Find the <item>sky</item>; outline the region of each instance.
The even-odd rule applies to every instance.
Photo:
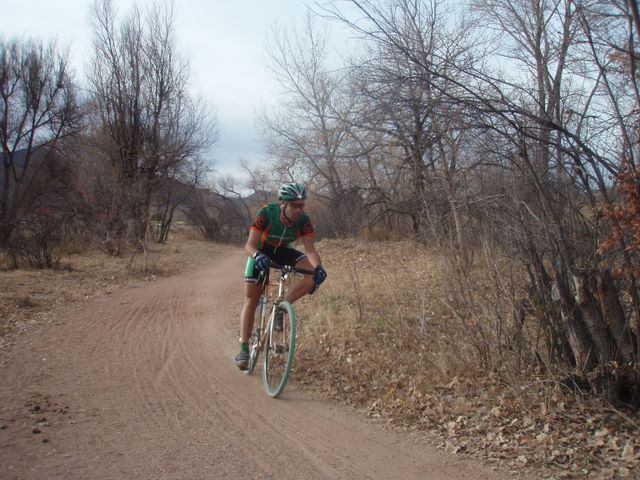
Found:
[[[283,29],[304,22],[307,6],[313,3],[302,0],[175,0],[174,5],[178,36],[178,48],[188,58],[191,68],[191,81],[195,90],[203,94],[215,111],[218,123],[218,141],[213,152],[216,170],[219,175],[239,174],[239,159],[245,159],[252,165],[258,165],[265,159],[255,120],[256,111],[277,101],[278,87],[267,68],[265,44],[275,24]],[[47,41],[55,39],[59,47],[70,49],[71,62],[78,76],[84,76],[84,64],[91,51],[91,35],[89,13],[94,0],[0,0],[0,34],[9,37],[16,35]],[[134,3],[142,7],[153,0],[112,0],[119,13],[126,13]]]

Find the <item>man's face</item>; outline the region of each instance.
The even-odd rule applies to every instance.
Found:
[[[303,212],[305,205],[304,201],[296,201],[292,202],[285,202],[285,211],[286,215],[290,220],[294,222],[298,220],[300,216]]]

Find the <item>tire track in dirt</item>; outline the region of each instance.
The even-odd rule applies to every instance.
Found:
[[[122,290],[64,313],[64,321],[60,327],[41,329],[28,338],[20,338],[13,347],[0,353],[4,367],[0,372],[0,427],[0,475],[4,479],[68,478],[117,479],[224,479],[228,478],[329,479],[410,479],[505,478],[473,462],[442,454],[416,439],[392,432],[367,422],[348,409],[329,404],[295,388],[295,374],[280,400],[269,399],[262,390],[260,371],[249,377],[238,372],[232,361],[236,349],[237,319],[241,301],[243,253],[232,248],[193,273],[158,280],[139,288]],[[49,443],[38,442],[28,429],[35,416],[24,407],[35,398],[49,399],[47,405]]]

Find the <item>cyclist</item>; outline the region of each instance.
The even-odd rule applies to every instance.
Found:
[[[304,186],[296,183],[284,183],[278,191],[278,203],[266,204],[259,210],[254,222],[250,228],[249,236],[245,246],[245,251],[249,255],[245,271],[245,299],[240,320],[240,351],[235,358],[236,366],[242,370],[247,370],[249,361],[248,342],[252,331],[255,313],[261,293],[261,286],[258,282],[259,273],[268,274],[271,259],[278,264],[293,266],[314,271],[313,277],[306,275],[285,295],[285,299],[291,303],[314,290],[326,279],[326,273],[321,264],[321,259],[315,247],[313,228],[309,218],[304,212],[306,193]],[[298,251],[289,245],[299,239],[303,242],[305,253]],[[282,317],[277,315],[273,326],[275,330],[282,329]]]

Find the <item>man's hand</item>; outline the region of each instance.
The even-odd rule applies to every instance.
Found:
[[[270,258],[266,255],[262,253],[260,253],[256,255],[255,260],[255,267],[260,271],[264,273],[268,272],[270,267]]]
[[[319,265],[314,269],[313,278],[314,284],[316,288],[322,283],[324,282],[327,276],[326,272],[325,271],[321,265]]]

